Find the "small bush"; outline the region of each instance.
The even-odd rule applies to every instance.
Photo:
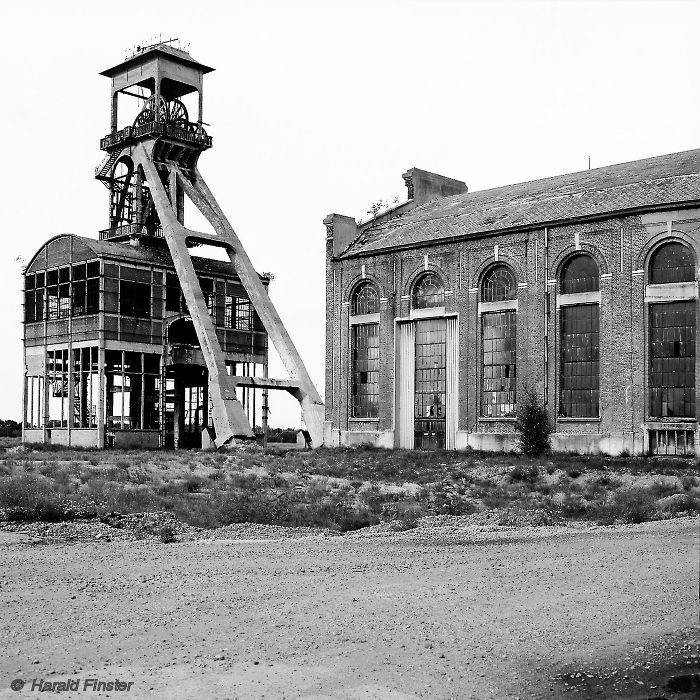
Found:
[[[512,482],[522,481],[532,483],[537,479],[539,472],[538,467],[533,465],[516,465],[510,472],[509,477]]]
[[[165,544],[172,543],[177,541],[176,532],[174,528],[170,525],[163,525],[159,531],[159,535],[161,542]]]
[[[534,391],[526,388],[518,398],[518,406],[516,414],[515,429],[519,434],[519,443],[524,454],[534,456],[542,454],[550,449],[550,436],[552,429],[546,409]]]

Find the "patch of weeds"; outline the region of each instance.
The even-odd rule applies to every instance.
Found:
[[[431,511],[439,515],[470,515],[478,510],[475,504],[462,492],[453,484],[449,482],[442,482],[430,487],[430,491]]]
[[[656,497],[647,489],[638,487],[619,490],[612,494],[608,500],[601,504],[597,504],[592,508],[590,514],[598,524],[612,524],[617,521],[628,523],[642,523],[653,519],[657,512]]]
[[[700,478],[690,475],[686,475],[681,478],[681,483],[684,490],[687,491],[699,485],[700,485]]]

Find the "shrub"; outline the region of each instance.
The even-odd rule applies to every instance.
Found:
[[[518,398],[518,406],[516,414],[515,429],[519,434],[519,444],[524,454],[535,456],[550,450],[550,435],[552,430],[548,415],[544,406],[535,392],[530,389],[525,389]]]
[[[512,482],[521,481],[532,483],[537,479],[539,472],[538,467],[531,465],[516,465],[510,472],[509,477]]]
[[[175,529],[170,525],[163,525],[159,531],[159,535],[161,542],[165,544],[172,543],[177,541]]]

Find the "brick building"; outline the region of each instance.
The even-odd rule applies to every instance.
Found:
[[[683,454],[700,454],[697,416],[699,360],[696,331],[699,319],[698,286],[700,251],[700,149],[482,191],[468,192],[465,183],[414,168],[404,174],[409,200],[359,225],[351,216],[327,216],[327,351],[325,444],[334,445],[373,444],[389,448],[515,449],[514,416],[520,394],[532,389],[545,404],[554,427],[553,449],[576,452]]]

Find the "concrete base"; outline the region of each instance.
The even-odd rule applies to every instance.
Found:
[[[517,435],[512,433],[507,434],[497,433],[480,433],[476,432],[467,434],[467,445],[474,450],[500,452],[519,452],[519,440]],[[458,450],[460,446],[458,440]]]
[[[144,431],[118,430],[108,434],[113,436],[113,446],[116,448],[127,448],[154,449],[160,447],[160,437],[158,431]]]
[[[339,431],[339,442],[340,446],[347,447],[371,446],[391,449],[394,447],[394,431]]]
[[[617,456],[624,454],[635,455],[644,455],[644,437],[630,433],[614,434],[584,433],[552,433],[551,438],[552,451],[575,454],[603,454]],[[355,447],[365,445],[387,448],[394,448],[394,431],[342,431],[334,429],[329,421],[324,423],[324,446],[329,447]],[[488,433],[457,431],[455,443],[457,450],[472,449],[487,452],[520,452],[518,435],[513,433]]]
[[[612,456],[618,456],[622,454],[637,455],[644,455],[644,442],[641,436],[636,436],[632,433],[610,434],[588,433],[572,434],[554,433],[551,436],[551,446],[553,451],[580,454],[604,454]]]

